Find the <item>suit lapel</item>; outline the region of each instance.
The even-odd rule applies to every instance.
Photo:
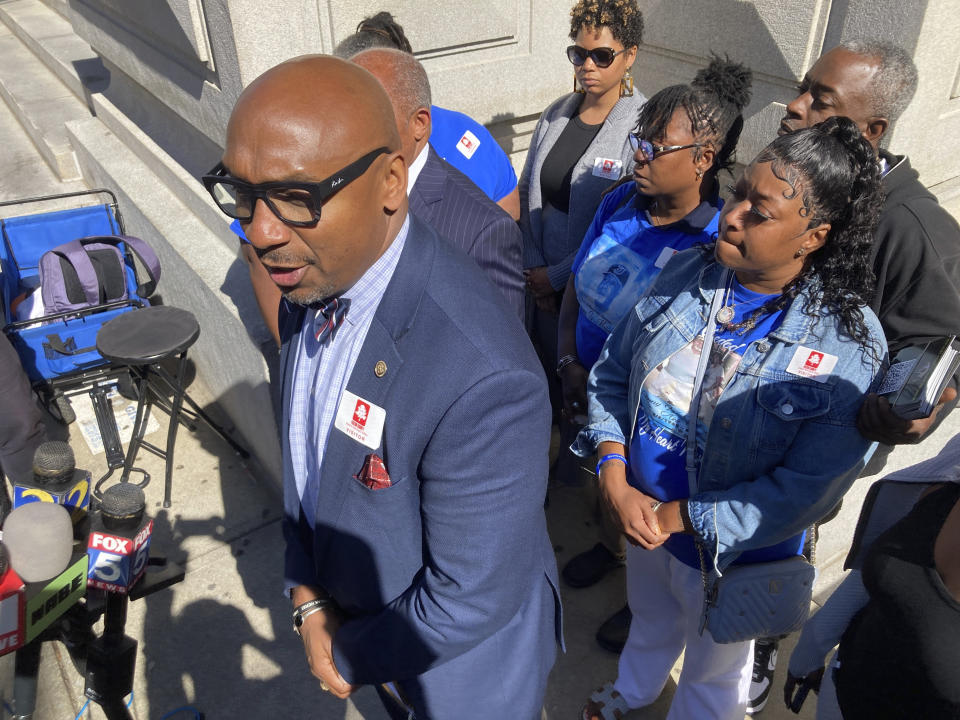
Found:
[[[320,501],[325,507],[319,508],[316,516],[327,518],[333,523],[338,517],[353,475],[359,472],[367,455],[375,452],[384,460],[390,472],[390,448],[385,446],[388,427],[402,419],[390,413],[398,411],[388,405],[389,392],[403,365],[403,358],[396,345],[413,321],[421,301],[425,283],[432,267],[436,243],[436,234],[411,214],[407,240],[393,276],[378,307],[347,384],[347,390],[371,404],[384,408],[387,412],[380,447],[374,451],[349,437],[335,427],[331,427],[321,469],[321,486]],[[330,534],[321,529],[316,538],[316,558],[322,558]],[[386,373],[374,371],[381,362],[385,365]]]

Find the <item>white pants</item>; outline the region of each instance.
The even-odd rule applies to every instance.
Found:
[[[682,670],[667,720],[743,720],[751,681],[753,658],[753,642],[716,644],[706,629],[701,637],[699,632],[704,596],[701,573],[678,560],[663,548],[649,551],[628,544],[626,570],[628,598],[632,619],[628,640],[619,661],[619,672],[615,687],[632,709],[648,706],[658,698],[680,653],[685,652]]]

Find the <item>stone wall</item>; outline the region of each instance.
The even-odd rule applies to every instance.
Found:
[[[487,124],[520,167],[538,112],[572,85],[572,71],[563,54],[569,28],[569,5],[555,0],[440,0],[429,4],[391,0],[47,0],[69,12],[75,28],[107,62],[204,137],[191,143],[221,145],[230,108],[243,86],[274,63],[301,53],[328,52],[354,29],[359,19],[385,7],[399,19],[430,75],[437,104],[462,110]],[[724,53],[753,67],[756,80],[741,147],[741,157],[751,157],[771,138],[795,85],[823,50],[851,37],[875,36],[894,39],[913,52],[922,77],[916,100],[889,136],[895,150],[908,151],[927,184],[940,184],[960,176],[960,164],[952,161],[960,144],[960,22],[955,0],[754,0],[702,0],[680,3],[670,0],[639,0],[646,19],[645,41],[634,70],[639,88],[648,95],[668,84],[689,81],[711,52]],[[155,139],[163,146],[176,145],[184,137],[180,127],[166,139],[158,128]],[[174,157],[184,154],[168,148]]]

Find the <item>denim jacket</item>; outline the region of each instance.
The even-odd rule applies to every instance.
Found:
[[[785,310],[781,325],[766,337],[747,345],[734,375],[720,397],[709,428],[695,494],[687,501],[692,528],[710,551],[716,568],[723,569],[743,551],[771,546],[801,532],[833,507],[861,472],[870,443],[858,433],[855,422],[864,394],[872,390],[886,364],[887,348],[879,321],[868,308],[861,308],[877,356],[842,333],[838,317],[818,308],[812,317],[801,310],[808,299],[819,297],[818,284],[814,281]],[[702,332],[713,296],[721,286],[724,268],[696,247],[675,255],[642,299],[613,331],[588,379],[589,423],[581,432],[572,450],[585,457],[604,440],[628,444],[633,435],[642,383],[650,371]],[[809,379],[787,371],[800,346],[838,358],[832,370]]]

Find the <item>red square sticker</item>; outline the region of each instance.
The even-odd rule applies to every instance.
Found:
[[[823,353],[816,351],[811,351],[804,365],[805,368],[812,370],[816,370],[820,365],[823,359]]]
[[[362,430],[365,426],[369,416],[370,408],[369,404],[361,400],[358,400],[353,413],[353,424]]]

